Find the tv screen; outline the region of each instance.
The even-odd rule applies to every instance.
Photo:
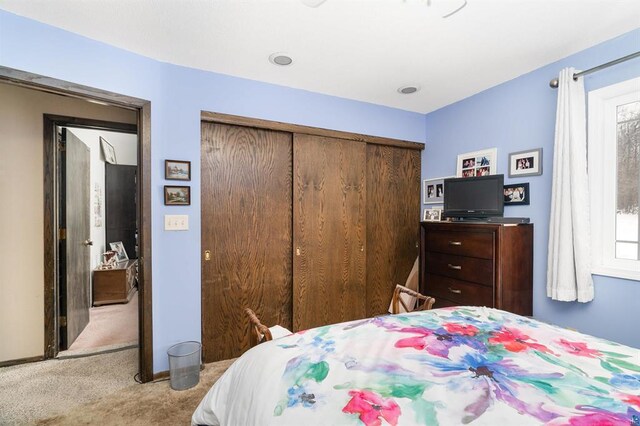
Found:
[[[458,218],[475,218],[479,219],[497,216],[503,216],[504,206],[504,197],[503,193],[504,179],[504,174],[464,178],[453,178],[444,180],[444,209],[443,214],[445,217]]]

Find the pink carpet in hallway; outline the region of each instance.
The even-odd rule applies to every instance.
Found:
[[[137,290],[131,300],[125,304],[120,304],[106,305],[90,308],[90,321],[85,329],[67,351],[73,351],[91,349],[122,344],[138,344],[138,294]]]

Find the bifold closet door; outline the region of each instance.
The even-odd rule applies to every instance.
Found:
[[[294,330],[298,330],[365,317],[366,235],[366,143],[317,136],[294,134],[294,176],[293,229],[294,235],[293,322]]]
[[[404,284],[419,253],[420,193],[421,151],[394,147],[369,144],[367,148],[367,198],[368,202],[367,215],[367,286],[366,301],[368,317],[387,313],[395,284]]]
[[[278,324],[291,329],[292,305],[292,136],[288,133],[202,122],[201,163],[202,339],[205,363],[236,357],[249,348],[249,322],[243,311],[245,307],[252,308],[267,326]]]

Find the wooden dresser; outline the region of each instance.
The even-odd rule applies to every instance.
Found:
[[[96,306],[107,304],[120,303],[126,303],[130,300],[134,293],[137,275],[137,260],[129,260],[118,263],[116,268],[103,270],[97,268],[93,272],[93,305]]]
[[[532,316],[533,254],[533,224],[510,225],[475,223],[421,222],[420,270],[420,293],[437,298],[434,308],[463,305],[488,306],[522,315]]]

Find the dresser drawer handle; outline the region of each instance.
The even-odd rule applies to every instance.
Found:
[[[454,246],[461,246],[462,244],[462,242],[458,241],[449,241],[449,245]]]
[[[458,289],[453,289],[450,287],[448,288],[449,292],[456,294],[462,294],[462,291]]]
[[[462,268],[463,267],[459,265],[455,265],[449,264],[447,265],[449,269],[456,270],[461,270]]]

